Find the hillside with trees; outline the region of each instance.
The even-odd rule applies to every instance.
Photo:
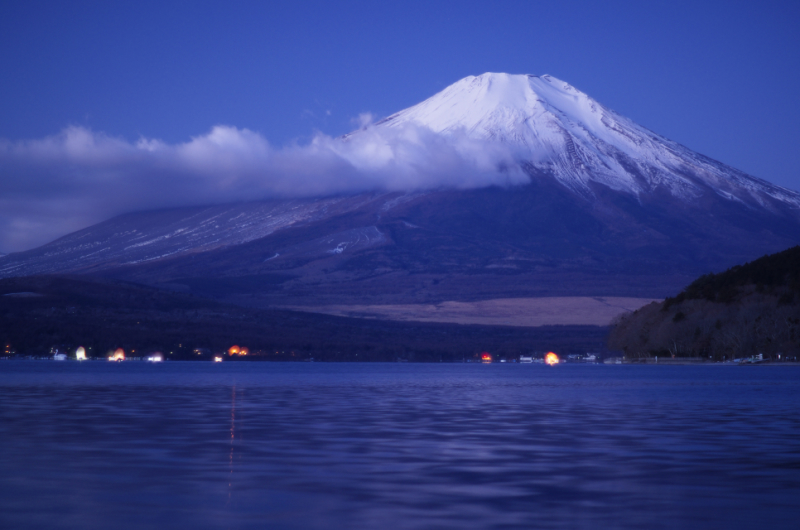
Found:
[[[697,279],[676,296],[659,303],[652,303],[634,312],[621,316],[613,325],[609,338],[609,348],[624,351],[626,357],[632,359],[658,356],[673,357],[700,357],[715,360],[727,360],[747,357],[760,353],[766,358],[776,360],[796,359],[800,351],[800,245],[784,251],[761,258],[718,274],[707,274]]]

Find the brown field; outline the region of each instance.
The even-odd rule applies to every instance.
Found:
[[[449,301],[437,304],[354,305],[296,306],[286,306],[285,309],[350,317],[408,321],[529,327],[556,325],[589,325],[606,326],[619,314],[632,311],[657,300],[648,298],[616,297],[541,297],[537,298],[509,298],[470,302]]]

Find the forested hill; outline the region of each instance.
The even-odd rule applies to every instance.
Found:
[[[700,357],[717,360],[741,358],[761,353],[772,359],[796,358],[800,353],[800,245],[781,252],[766,256],[717,274],[704,275],[693,282],[675,297],[667,298],[663,303],[653,303],[623,317],[615,323],[609,337],[609,348],[623,351],[628,358],[664,355],[680,357]]]
[[[757,291],[774,293],[780,291],[780,303],[784,304],[791,303],[795,297],[800,296],[800,244],[784,251],[763,257],[740,266],[735,266],[724,272],[717,274],[709,274],[702,276],[693,282],[674,298],[667,298],[664,303],[667,309],[674,304],[689,299],[703,299],[727,304],[738,300],[749,291],[749,287],[755,286]]]

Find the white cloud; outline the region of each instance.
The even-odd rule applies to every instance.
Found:
[[[372,116],[364,113],[357,119],[361,130],[342,139],[319,134],[307,145],[293,145],[276,149],[257,132],[228,126],[214,126],[209,133],[178,144],[168,144],[156,139],[143,138],[133,143],[80,127],[68,127],[59,134],[42,139],[16,142],[0,140],[0,250],[14,251],[42,244],[54,237],[120,213],[144,209],[252,200],[276,197],[303,197],[353,193],[371,190],[393,191],[442,188],[467,188],[524,183],[528,178],[518,170],[497,170],[501,167],[514,168],[513,153],[503,146],[475,140],[457,132],[444,137],[424,128],[411,125],[393,128],[372,126]]]

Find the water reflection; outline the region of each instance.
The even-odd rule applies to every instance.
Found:
[[[228,492],[228,505],[230,505],[231,493],[233,474],[233,462],[234,448],[235,434],[236,412],[236,386],[232,385],[231,402],[231,414],[230,437],[229,471]]]
[[[795,406],[800,395],[800,371],[747,368],[559,366],[495,364],[479,366],[275,364],[147,363],[73,363],[0,363],[0,434],[5,446],[0,461],[0,526],[7,528],[303,528],[681,528],[685,527],[792,528],[800,515],[796,501],[800,488],[800,414]]]

